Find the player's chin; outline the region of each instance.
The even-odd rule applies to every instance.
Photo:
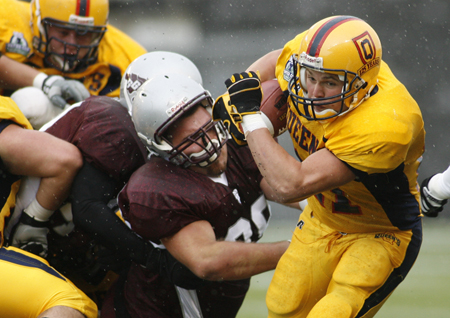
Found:
[[[228,158],[227,153],[227,149],[226,145],[224,145],[221,150],[221,152],[219,156],[212,164],[207,167],[206,166],[207,174],[210,177],[215,177],[219,176],[224,172],[225,172],[227,165],[227,160]]]

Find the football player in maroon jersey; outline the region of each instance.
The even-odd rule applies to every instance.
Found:
[[[110,203],[117,195],[133,172],[146,161],[147,151],[137,135],[129,113],[128,103],[135,92],[125,84],[120,87],[125,98],[118,100],[104,96],[91,97],[81,103],[76,104],[42,128],[48,133],[71,143],[80,150],[84,160],[83,166],[79,171],[72,184],[71,197],[71,213],[65,213],[65,208],[61,208],[57,214],[49,210],[46,216],[33,214],[29,209],[29,203],[35,198],[40,179],[27,179],[23,183],[14,215],[6,231],[7,235],[11,232],[14,225],[19,222],[11,241],[13,245],[46,257],[52,265],[67,276],[100,304],[102,294],[109,286],[114,277],[109,269],[119,272],[127,267],[131,260],[142,266],[162,271],[168,275],[180,275],[179,271],[184,271],[183,265],[173,266],[172,262],[173,258],[164,250],[156,249],[133,232],[126,225],[116,214]],[[187,58],[173,52],[153,52],[144,54],[130,64],[122,81],[133,80],[132,86],[136,88],[139,83],[136,78],[144,80],[161,71],[161,59],[166,60],[165,69],[176,71],[201,81],[201,75],[193,63]],[[203,283],[188,271],[179,284],[190,288],[192,282],[189,277],[196,283]],[[69,222],[72,216],[75,227]],[[91,249],[96,253],[87,253]]]
[[[255,244],[262,236],[271,216],[265,197],[273,197],[253,160],[248,147],[239,148],[228,142],[228,135],[221,121],[213,121],[211,115],[212,99],[208,91],[191,79],[178,74],[157,75],[143,84],[136,92],[132,105],[132,117],[137,133],[152,155],[147,162],[135,172],[119,195],[119,205],[124,217],[136,233],[157,245],[164,245],[170,253],[198,276],[211,282],[195,289],[184,289],[176,286],[153,270],[133,264],[127,275],[120,278],[102,307],[102,317],[235,317],[248,290],[251,276],[273,269],[288,246],[288,241]]]

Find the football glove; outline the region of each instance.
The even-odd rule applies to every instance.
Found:
[[[56,75],[51,75],[49,76],[43,73],[39,73],[35,78],[33,82],[33,86],[41,89],[54,105],[60,108],[64,109],[67,104],[67,101],[79,102],[82,101],[90,96],[89,92],[82,83],[76,80],[65,80],[62,76]]]
[[[434,175],[422,181],[420,189],[422,213],[426,216],[431,217],[437,217],[438,213],[442,211],[444,206],[447,202],[447,200],[442,200],[438,199],[432,195],[429,189],[429,181]]]
[[[263,95],[260,79],[257,73],[253,72],[234,73],[230,78],[225,81],[226,86],[230,97],[230,104],[236,108],[236,112],[241,116],[259,113],[260,111],[260,107]]]
[[[230,103],[230,98],[228,94],[223,94],[217,98],[213,106],[212,111],[212,118],[216,121],[221,119],[228,132],[231,137],[230,140],[233,143],[238,147],[247,145],[243,131],[241,126],[242,118],[235,108]]]
[[[24,211],[23,211],[20,218],[20,221],[15,230],[12,241],[12,246],[17,247],[24,250],[44,258],[47,256],[48,248],[47,233],[48,235],[49,230],[48,228],[49,222],[44,222],[38,221],[30,216]]]

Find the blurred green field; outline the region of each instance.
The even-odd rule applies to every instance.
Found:
[[[421,318],[425,317],[434,318],[450,318],[450,220],[441,217],[435,219],[425,218],[423,222],[424,228],[424,238],[420,254],[416,263],[406,278],[388,300],[375,317],[379,318],[390,318],[394,317]],[[265,304],[265,294],[274,271],[270,271],[253,277],[250,290],[238,314],[237,318],[246,318],[267,317],[267,310]],[[295,221],[291,224],[281,221],[270,223],[262,241],[275,241],[290,238]]]

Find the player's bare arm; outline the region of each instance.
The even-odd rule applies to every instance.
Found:
[[[19,88],[33,85],[33,81],[36,76],[40,73],[38,70],[31,67],[27,65],[11,59],[4,55],[0,55],[0,87],[2,88],[14,90]],[[20,76],[16,75],[20,74]]]
[[[3,130],[0,136],[0,156],[12,174],[42,177],[40,188],[37,194],[37,199],[43,207],[52,210],[58,208],[67,196],[72,181],[76,173],[82,164],[81,154],[75,146],[43,132],[24,129],[18,125],[12,124]]]
[[[268,53],[260,58],[251,65],[250,65],[246,71],[255,71],[253,72],[259,71],[260,77],[262,82],[275,78],[275,69],[277,60],[279,56],[283,49],[279,49]]]
[[[247,141],[252,151],[252,155],[267,183],[273,190],[273,192],[277,197],[272,200],[282,203],[296,202],[304,199],[314,194],[324,191],[332,189],[351,181],[356,177],[353,173],[345,164],[326,149],[322,149],[313,154],[301,163],[293,157],[281,146],[274,140],[267,129],[257,129],[247,135]]]
[[[281,255],[285,252],[289,243],[285,241],[273,243],[252,243],[221,241],[217,241],[212,227],[210,223],[202,220],[191,223],[172,236],[161,240],[171,254],[198,276],[203,279],[215,281],[244,279],[252,276],[275,268]]]

